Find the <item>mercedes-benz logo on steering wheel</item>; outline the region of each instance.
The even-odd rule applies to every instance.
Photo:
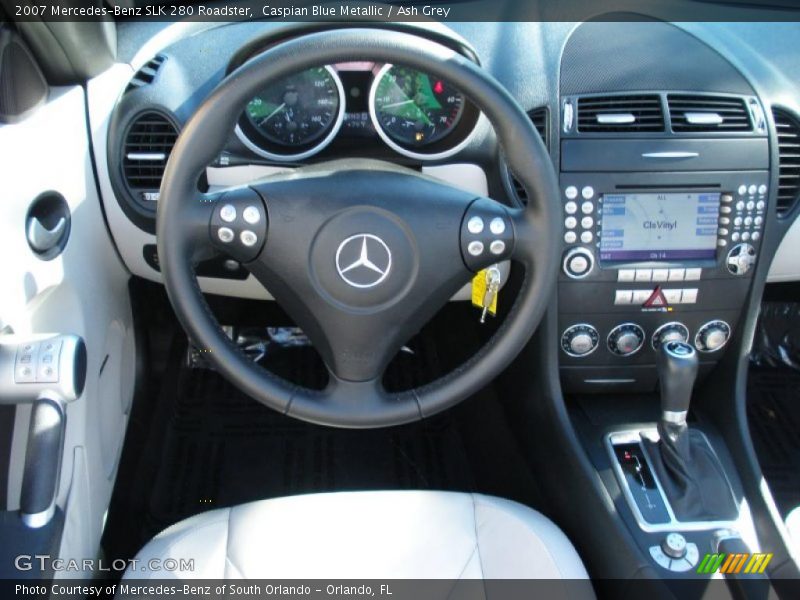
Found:
[[[376,286],[386,279],[390,271],[392,263],[391,251],[382,239],[372,234],[362,233],[347,238],[338,247],[335,258],[337,271],[340,277],[350,286],[358,288],[370,288]]]

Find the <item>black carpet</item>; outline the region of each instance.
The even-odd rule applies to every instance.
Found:
[[[767,369],[751,368],[748,378],[748,417],[751,434],[762,470],[783,518],[794,508],[800,505],[800,373],[790,369],[766,368]]]
[[[150,364],[152,373],[143,397],[137,398],[126,437],[125,447],[103,537],[103,549],[108,559],[130,558],[155,534],[176,521],[206,510],[267,498],[314,492],[353,490],[407,489],[474,491],[506,497],[541,509],[541,493],[508,425],[501,403],[489,388],[453,409],[420,423],[380,430],[342,430],[308,424],[280,415],[242,394],[214,371],[188,368],[185,361],[186,343],[183,334],[176,331],[169,351],[161,350]],[[481,340],[465,326],[447,327],[448,337],[431,332],[414,339],[411,352],[400,353],[384,379],[387,389],[400,389],[427,382],[453,366],[454,347],[467,352]],[[299,383],[321,383],[319,357],[307,348],[284,348],[267,357],[270,368]]]

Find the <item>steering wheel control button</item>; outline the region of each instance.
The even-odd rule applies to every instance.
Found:
[[[490,221],[489,228],[491,233],[495,235],[500,235],[504,233],[506,229],[505,221],[502,218],[496,217]]]
[[[512,221],[505,208],[494,201],[486,198],[480,198],[472,203],[467,210],[462,223],[460,235],[460,244],[462,256],[464,263],[469,270],[476,272],[488,267],[500,259],[508,258],[514,250],[514,233]]]
[[[576,199],[578,195],[578,190],[576,186],[568,186],[565,190],[565,195],[567,199],[572,200]]]
[[[217,234],[219,240],[224,243],[227,244],[231,243],[235,237],[233,230],[227,227],[219,227]]]
[[[484,250],[484,244],[479,241],[473,241],[469,243],[467,248],[470,255],[477,257],[483,254]]]
[[[597,331],[592,325],[581,323],[570,326],[562,333],[561,340],[561,347],[563,352],[569,356],[576,358],[584,357],[590,354],[598,347],[599,341],[599,336]]]
[[[490,252],[495,255],[502,255],[506,248],[505,242],[500,240],[496,240],[490,243]]]
[[[482,218],[475,216],[469,219],[467,223],[467,228],[470,233],[475,234],[481,234],[484,230],[484,222]]]
[[[236,220],[237,214],[236,208],[231,204],[226,204],[220,208],[220,217],[223,221],[227,223],[231,223]]]
[[[247,247],[253,247],[258,241],[258,236],[253,232],[249,230],[243,230],[240,235],[240,239],[243,245]]]
[[[573,279],[581,279],[587,276],[592,271],[594,264],[594,258],[591,252],[584,248],[573,248],[566,253],[562,265],[564,271],[567,276]]]
[[[244,220],[249,224],[254,225],[260,222],[261,218],[261,214],[257,207],[251,205],[245,208],[242,214]]]

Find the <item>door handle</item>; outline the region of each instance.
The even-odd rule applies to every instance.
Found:
[[[61,241],[65,232],[66,226],[66,219],[62,216],[51,230],[46,228],[36,216],[31,216],[28,222],[27,231],[27,238],[30,245],[35,251],[42,253],[48,252],[57,246]]]

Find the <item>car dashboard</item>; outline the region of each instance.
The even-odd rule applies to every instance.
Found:
[[[561,266],[557,288],[558,354],[562,383],[567,391],[653,390],[655,353],[665,340],[686,340],[701,352],[701,378],[717,364],[731,338],[744,332],[748,299],[757,270],[769,268],[771,281],[800,279],[800,263],[790,249],[800,235],[800,226],[794,226],[800,167],[794,155],[800,134],[796,71],[785,50],[795,25],[756,23],[670,23],[642,20],[626,22],[546,23],[454,23],[449,26],[385,25],[443,44],[492,73],[524,107],[547,147],[559,177],[563,225]],[[376,158],[412,168],[515,208],[527,203],[527,193],[508,168],[490,124],[458,89],[423,72],[355,56],[351,62],[322,65],[274,83],[248,102],[217,159],[207,169],[201,185],[211,190],[244,184],[264,176],[327,160],[356,157]],[[142,24],[123,23],[120,50],[130,64],[121,64],[90,83],[89,102],[95,145],[106,157],[100,184],[110,229],[129,271],[148,280],[160,281],[154,222],[162,174],[180,129],[219,82],[249,58],[285,39],[310,35],[333,24],[254,22],[198,25],[191,33],[177,24],[165,26],[141,48]],[[230,297],[270,298],[243,266],[223,255],[196,267],[202,290]],[[469,300],[467,286],[454,299]]]

